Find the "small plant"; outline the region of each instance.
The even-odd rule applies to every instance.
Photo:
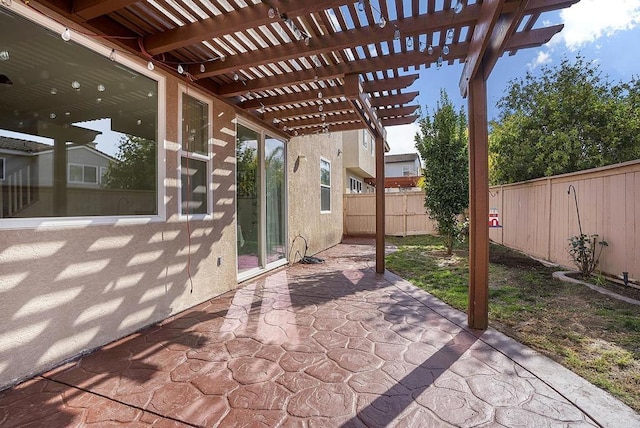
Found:
[[[600,235],[594,234],[590,236],[582,233],[580,235],[569,238],[569,252],[572,257],[574,262],[579,269],[583,278],[589,278],[596,268],[598,264],[603,248],[609,244],[606,241],[598,239]]]

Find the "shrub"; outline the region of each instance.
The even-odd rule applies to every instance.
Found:
[[[569,252],[574,262],[582,274],[583,278],[587,278],[591,276],[598,264],[600,256],[604,247],[609,245],[605,240],[598,240],[599,235],[595,234],[589,236],[583,233],[579,235],[569,238]]]

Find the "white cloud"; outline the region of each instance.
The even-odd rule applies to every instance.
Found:
[[[553,62],[552,61],[551,54],[547,51],[539,51],[536,57],[531,62],[527,64],[527,66],[531,71],[539,66]]]
[[[413,124],[393,126],[386,128],[387,132],[387,141],[391,149],[389,154],[417,153],[415,146],[415,136],[419,129],[417,123],[411,123]]]
[[[610,36],[617,32],[632,29],[640,24],[640,0],[583,0],[562,11],[560,15],[565,26],[560,34],[567,48],[571,50],[576,50],[587,43],[593,42],[604,36]]]

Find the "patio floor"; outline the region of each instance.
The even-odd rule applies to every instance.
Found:
[[[341,244],[319,255],[327,260],[321,265],[297,265],[269,274],[163,322],[8,390],[0,393],[0,426],[132,426],[369,427],[437,427],[640,426],[639,414],[559,365],[495,331],[478,332],[465,328],[466,316],[392,274],[376,275],[372,268],[375,255],[373,246]]]

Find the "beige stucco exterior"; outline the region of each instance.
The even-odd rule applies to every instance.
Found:
[[[370,193],[375,191],[375,187],[368,184],[365,180],[375,177],[375,140],[369,133],[366,144],[364,140],[366,131],[360,130],[343,132],[344,158],[343,178],[345,194],[352,193],[350,186],[350,176],[362,182],[362,189],[361,193]]]
[[[343,158],[342,153],[345,149],[341,133],[331,133],[298,137],[291,139],[288,145],[288,158],[289,232],[289,243],[293,243],[296,236],[301,235],[306,239],[309,245],[307,255],[311,255],[337,244],[341,241],[343,232]],[[331,213],[321,213],[320,202],[320,158],[326,159],[331,162]],[[300,240],[296,240],[291,259],[298,249],[301,253]]]
[[[204,95],[212,107],[213,170],[210,178],[213,198],[213,214],[207,218],[187,220],[179,211],[180,190],[179,185],[180,146],[179,141],[179,101],[184,82],[172,76],[160,76],[157,69],[154,74],[165,81],[164,120],[160,120],[164,141],[159,142],[160,214],[143,222],[136,219],[103,224],[95,218],[44,221],[39,225],[14,228],[10,219],[0,220],[0,389],[34,374],[42,372],[80,354],[101,346],[237,287],[235,168],[236,111],[231,105]],[[300,233],[309,241],[309,256],[338,243],[342,238],[343,192],[343,146],[341,134],[326,134],[293,138],[287,145],[288,201],[288,244]],[[320,213],[320,157],[331,161],[331,213]],[[150,344],[149,352],[159,352],[161,345]],[[306,162],[296,162],[299,154],[306,155]]]

